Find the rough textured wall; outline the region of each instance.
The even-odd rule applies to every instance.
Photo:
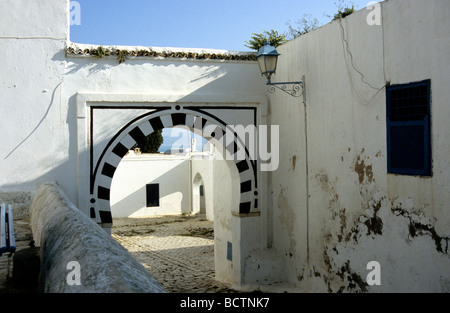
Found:
[[[450,288],[450,260],[449,256],[450,224],[448,211],[450,175],[448,158],[450,129],[448,125],[448,79],[445,74],[450,67],[447,57],[450,46],[449,33],[443,34],[450,27],[444,12],[450,13],[449,1],[390,0],[381,4],[381,25],[370,26],[367,22],[368,10],[364,9],[347,17],[324,26],[278,48],[281,54],[277,74],[272,81],[299,81],[304,74],[306,81],[306,107],[301,99],[277,92],[270,96],[271,124],[280,124],[280,168],[272,174],[274,230],[273,247],[281,253],[291,283],[312,290],[330,292],[448,292]],[[411,83],[431,79],[433,177],[387,174],[386,85]],[[377,261],[381,266],[381,286],[369,286],[366,279],[370,271],[366,267],[370,261]]]
[[[53,183],[41,184],[33,199],[31,209],[31,222],[34,239],[36,244],[41,250],[41,266],[40,287],[43,292],[54,293],[120,293],[124,292],[155,293],[165,292],[163,288],[150,273],[119,244],[103,230],[83,213],[73,206],[58,186]],[[69,285],[68,280],[75,283],[77,277],[71,262],[79,263],[80,285]]]

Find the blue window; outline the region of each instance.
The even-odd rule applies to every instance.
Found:
[[[431,80],[426,80],[421,82],[399,85],[391,85],[387,86],[387,141],[388,173],[408,175],[427,176],[432,176],[431,135],[431,113],[430,109],[431,95]]]

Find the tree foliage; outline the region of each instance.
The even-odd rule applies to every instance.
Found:
[[[320,26],[317,18],[313,18],[311,14],[304,14],[303,17],[293,22],[289,21],[287,24],[288,28],[287,32],[281,35],[276,31],[272,30],[257,34],[253,33],[251,39],[245,43],[247,43],[246,47],[257,50],[265,44],[265,42],[269,42],[276,47],[290,40],[292,40],[313,30]],[[339,11],[333,15],[324,15],[332,20],[343,18],[355,12],[355,7],[353,3],[347,4],[345,0],[338,0],[335,4]]]
[[[263,47],[266,42],[269,42],[272,46],[277,47],[282,44],[286,42],[287,40],[285,35],[281,35],[276,31],[272,30],[268,31],[263,31],[265,32],[258,34],[254,33],[251,35],[253,35],[249,41],[246,41],[247,44],[245,46],[249,48],[254,50],[258,50],[262,47]]]
[[[158,153],[158,151],[160,147],[164,141],[164,139],[162,135],[162,130],[158,130],[149,135],[142,140],[137,142],[133,149],[136,148],[140,148],[141,152],[144,153]]]
[[[338,2],[335,2],[336,7],[337,5],[338,11],[338,12],[332,16],[326,15],[330,18],[332,18],[332,21],[340,19],[352,14],[352,13],[356,12],[355,7],[353,2],[350,2],[350,4],[344,3],[347,1],[343,0],[338,0]]]
[[[339,9],[338,13],[335,14],[333,20],[335,20],[339,19],[344,18],[349,15],[350,15],[355,12],[355,9],[353,4],[352,7],[346,7],[342,9]]]
[[[297,25],[293,25],[291,21],[288,22],[287,25],[289,29],[285,36],[290,40],[294,39],[311,31],[319,27],[319,22],[317,18],[313,18],[311,14],[304,14],[302,18],[294,22]]]

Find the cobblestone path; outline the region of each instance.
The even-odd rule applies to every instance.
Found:
[[[205,220],[203,216],[169,216],[171,217],[115,219],[111,235],[132,254],[143,266],[147,268],[156,279],[165,287],[168,292],[181,293],[195,293],[236,292],[227,285],[214,280],[214,245],[213,222]]]

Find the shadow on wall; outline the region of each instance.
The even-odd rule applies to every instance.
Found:
[[[150,216],[157,215],[170,215],[187,213],[191,213],[190,198],[190,183],[189,160],[169,160],[165,162],[181,163],[173,167],[156,177],[152,175],[152,170],[157,171],[159,161],[155,160],[146,161],[142,159],[143,166],[135,166],[131,169],[122,167],[127,160],[122,160],[113,178],[111,192],[111,211],[113,218],[120,218],[134,216],[137,212],[139,216],[144,215]],[[147,207],[147,184],[158,184],[159,190],[159,206]],[[133,160],[128,163],[135,163]],[[137,169],[140,173],[136,172]]]
[[[63,83],[59,83],[50,91],[55,95],[47,105],[41,104],[48,109],[40,116],[36,117],[36,128],[30,133],[23,133],[22,140],[16,144],[12,150],[4,153],[8,162],[3,164],[12,172],[23,173],[25,168],[29,173],[0,187],[1,191],[7,192],[22,191],[35,191],[40,183],[51,181],[57,181],[73,202],[78,203],[77,189],[78,179],[77,160],[85,158],[89,151],[78,152],[76,93],[80,91],[87,92],[112,92],[137,93],[141,94],[143,90],[148,90],[148,83],[145,79],[139,80],[128,80],[120,75],[125,71],[131,71],[140,77],[151,79],[148,68],[154,71],[160,71],[166,75],[176,75],[188,68],[188,72],[199,67],[206,68],[201,75],[191,77],[185,81],[183,86],[167,85],[173,81],[168,79],[165,90],[170,94],[171,90],[191,90],[189,95],[175,100],[180,102],[189,101],[190,96],[201,95],[211,95],[211,101],[215,102],[215,94],[222,96],[232,90],[242,90],[240,83],[243,79],[234,79],[242,74],[239,68],[246,67],[245,71],[255,71],[255,77],[259,77],[256,62],[238,62],[239,66],[222,62],[166,60],[134,59],[119,65],[115,59],[75,58],[66,58],[64,49],[53,55],[52,62],[67,62],[66,70]],[[39,141],[46,152],[35,154],[31,151],[28,142]],[[42,128],[52,128],[56,130],[54,138],[44,137],[40,134]],[[22,163],[24,153],[33,156],[33,167]],[[50,119],[55,116],[63,116],[67,114],[65,120],[58,121]],[[243,90],[244,96],[248,90],[253,90],[257,84],[257,78],[252,87]],[[98,75],[104,75],[103,83],[92,83],[98,80]],[[105,146],[109,138],[102,141],[98,146]],[[172,73],[167,69],[178,68],[178,72]],[[261,95],[264,94],[264,84],[261,84]]]
[[[68,133],[68,138],[59,138],[45,137],[45,140],[39,137],[40,130],[44,127],[54,127],[48,123],[48,114],[59,109],[58,97],[53,97],[43,117],[36,117],[37,123],[36,127],[31,133],[23,134],[24,139],[17,144],[11,151],[6,152],[1,167],[7,166],[9,172],[22,173],[27,172],[27,175],[20,176],[20,181],[17,177],[11,178],[12,183],[3,184],[0,189],[4,193],[12,194],[17,193],[18,198],[15,200],[20,202],[20,194],[24,192],[30,195],[25,205],[29,208],[32,194],[33,195],[40,184],[51,181],[58,181],[58,184],[62,187],[73,202],[76,203],[77,197],[77,143],[76,115],[75,96],[71,96],[68,102],[67,117],[64,122],[56,121],[55,123],[62,127],[57,132],[64,133]],[[44,151],[48,151],[45,155],[41,150],[38,154],[26,144],[31,141],[40,141]],[[64,84],[58,84],[54,89],[53,93],[64,87]],[[24,156],[30,160],[24,163]],[[20,127],[16,131],[20,133]],[[82,152],[82,154],[87,154],[87,152]]]
[[[118,83],[115,89],[119,89],[134,90],[140,93],[149,89],[148,86],[153,86],[156,84],[165,89],[184,89],[186,85],[203,87],[208,85],[212,82],[226,77],[228,73],[228,69],[216,61],[209,63],[204,62],[200,64],[207,69],[203,73],[190,79],[186,73],[197,71],[200,61],[194,61],[174,59],[136,59],[128,60],[119,65],[115,57],[106,58],[84,57],[73,57],[65,59],[69,61],[65,74],[77,76],[80,73],[87,75],[84,78],[89,80],[91,84],[86,86],[89,90],[93,86],[99,88],[111,88],[113,84]],[[182,85],[173,84],[172,71],[177,71],[184,72],[186,77]],[[142,80],[128,79],[122,79],[130,76],[125,72],[134,72],[133,76],[143,78]],[[158,72],[158,78],[154,81],[150,72],[154,73]],[[121,77],[114,79],[116,70]],[[59,57],[55,57],[53,61],[60,61]]]

